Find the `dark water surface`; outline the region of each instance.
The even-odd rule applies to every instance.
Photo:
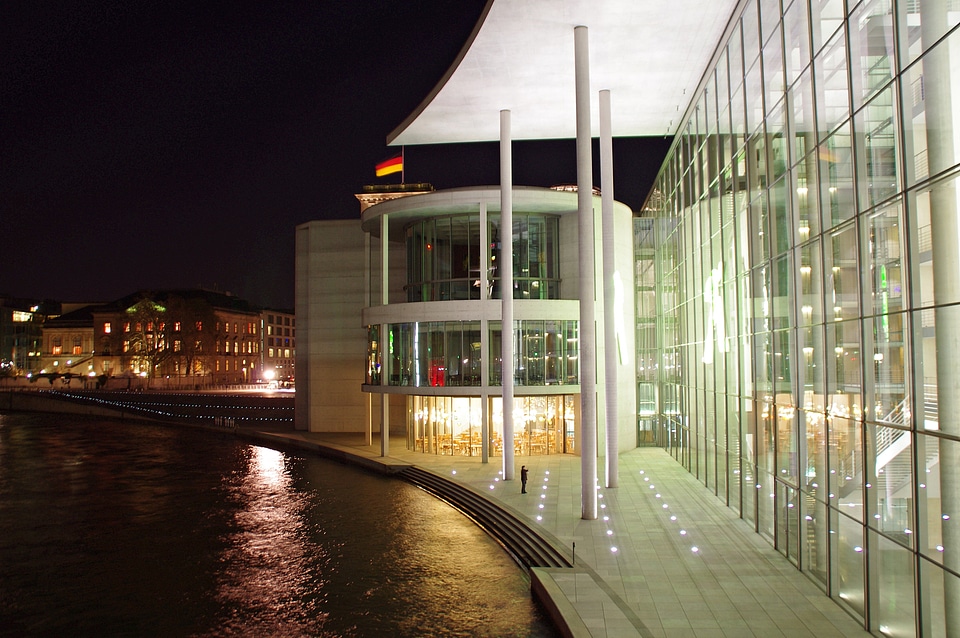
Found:
[[[554,634],[532,601],[526,576],[499,546],[461,514],[409,484],[308,455],[283,452],[238,441],[233,435],[49,415],[0,414],[0,636],[549,636]]]

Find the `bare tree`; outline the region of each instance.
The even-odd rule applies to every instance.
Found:
[[[148,378],[156,375],[163,363],[171,353],[166,336],[165,307],[145,296],[126,311],[126,319],[129,324],[129,331],[125,331],[126,350],[123,357],[133,363],[133,367],[142,373],[146,372]]]
[[[217,331],[218,318],[212,306],[203,298],[192,298],[188,299],[178,296],[170,296],[167,301],[165,317],[172,358],[178,362],[182,373],[191,376],[202,376],[212,367],[216,352],[216,344],[220,336]]]

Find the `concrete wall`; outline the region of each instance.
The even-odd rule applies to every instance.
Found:
[[[296,249],[297,383],[295,418],[297,430],[333,432],[365,432],[367,420],[367,399],[360,389],[365,373],[366,332],[360,318],[364,302],[364,235],[357,220],[310,221],[296,228]]]

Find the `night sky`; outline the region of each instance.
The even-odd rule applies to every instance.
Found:
[[[486,0],[253,2],[154,1],[45,2],[41,0],[7,0],[0,11],[0,295],[63,301],[107,302],[143,288],[206,288],[232,292],[260,306],[294,307],[294,227],[307,220],[357,217],[360,208],[354,196],[364,184],[399,182],[399,174],[377,179],[373,167],[397,151],[386,146],[385,137],[417,107],[448,69],[478,19]],[[406,147],[406,182],[426,181],[438,188],[499,183],[498,148],[495,144]],[[615,198],[639,209],[670,142],[660,139],[615,139]],[[545,186],[576,181],[573,140],[514,143],[514,184]]]

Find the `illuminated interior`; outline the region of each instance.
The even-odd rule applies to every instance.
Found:
[[[407,435],[409,448],[430,454],[457,456],[482,456],[482,438],[483,400],[479,397],[414,396],[407,396]],[[574,395],[539,395],[514,398],[514,452],[518,456],[575,453],[576,401]],[[488,406],[491,424],[488,448],[490,456],[503,456],[503,424],[502,401],[500,397],[490,397]]]

